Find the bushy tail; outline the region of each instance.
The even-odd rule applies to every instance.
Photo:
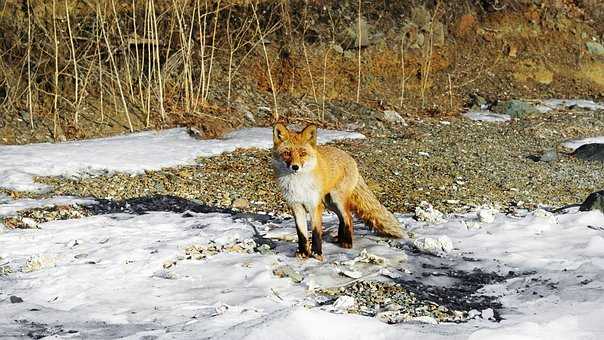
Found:
[[[350,198],[349,206],[352,211],[371,228],[376,230],[379,235],[396,238],[407,238],[407,234],[391,212],[390,212],[382,205],[371,191],[363,179],[364,178],[360,178]]]

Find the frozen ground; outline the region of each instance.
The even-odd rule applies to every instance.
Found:
[[[0,230],[0,304],[0,339],[22,338],[151,339],[456,339],[572,339],[595,340],[604,338],[604,217],[601,212],[577,212],[555,215],[539,210],[511,215],[484,213],[446,216],[441,223],[417,222],[409,216],[398,216],[418,238],[449,236],[454,248],[440,257],[412,252],[410,246],[384,242],[360,225],[355,228],[355,247],[351,250],[342,249],[327,240],[324,246],[327,259],[322,263],[294,258],[296,236],[293,221],[221,214],[150,212],[144,215],[110,214],[41,224],[40,229]],[[429,285],[446,287],[456,283],[452,277],[437,275],[441,267],[470,273],[476,269],[508,276],[503,282],[485,286],[479,293],[499,297],[501,322],[487,320],[490,310],[479,311],[483,316],[462,324],[434,324],[414,322],[388,325],[375,318],[327,311],[329,306],[317,306],[312,289],[337,286],[352,280],[338,273],[344,269],[357,272],[368,279],[387,281],[392,279],[381,274],[384,268],[400,275],[400,280],[420,280]],[[225,250],[202,259],[186,257],[190,245],[220,244]],[[366,250],[387,260],[383,265],[344,264]],[[53,202],[17,202],[0,197],[0,210],[11,214],[22,207],[47,205]],[[303,276],[301,283],[275,276],[272,270],[285,264]],[[25,146],[12,149],[13,158],[36,157],[40,151]],[[271,250],[264,253],[248,251],[251,241],[272,243]],[[248,143],[236,138],[220,147],[220,141],[213,141],[216,152],[227,151],[233,144],[244,146]],[[166,153],[163,161],[172,165],[193,159]],[[325,215],[327,235],[337,229],[335,216]],[[169,142],[155,141],[154,148],[169,151]],[[115,166],[98,158],[95,166],[99,169]],[[56,204],[68,203],[71,198],[56,198]],[[63,172],[75,173],[81,168],[67,169]],[[19,174],[20,168],[16,165],[11,171]]]

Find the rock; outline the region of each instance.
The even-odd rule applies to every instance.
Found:
[[[471,14],[467,14],[463,16],[462,16],[457,26],[457,28],[456,32],[458,36],[463,36],[465,35],[476,25],[477,21],[475,16]]]
[[[337,44],[338,43],[333,43],[332,45],[331,43],[331,48],[336,52],[340,54],[343,54],[344,52],[344,50],[341,45]]]
[[[414,7],[411,11],[411,20],[419,27],[424,30],[429,30],[432,17],[429,11],[423,6],[416,6],[418,7]]]
[[[245,111],[244,116],[250,123],[255,124],[256,122],[254,115],[249,111]]]
[[[281,278],[288,277],[295,283],[299,283],[303,281],[304,278],[303,278],[302,274],[294,270],[291,266],[287,265],[282,265],[273,269],[273,274],[276,276]]]
[[[356,302],[356,301],[353,297],[345,295],[342,295],[336,300],[332,306],[334,310],[343,312],[355,306]]]
[[[489,320],[494,319],[494,314],[495,316],[493,309],[489,308],[482,310],[481,315],[482,319]]]
[[[423,201],[415,208],[415,216],[418,221],[422,221],[430,223],[441,223],[445,221],[443,213],[433,208],[433,206],[427,202]]]
[[[481,208],[478,212],[477,214],[480,221],[480,222],[485,223],[491,223],[495,221],[495,214],[498,212],[494,209],[488,208]]]
[[[547,149],[549,150],[545,150],[539,158],[540,161],[545,162],[552,162],[558,160],[558,153],[556,149]]]
[[[551,71],[545,68],[540,68],[534,72],[533,76],[535,81],[536,81],[541,84],[548,85],[552,83],[554,79],[554,73]]]
[[[590,54],[597,57],[603,57],[604,55],[604,45],[601,44],[597,42],[593,42],[591,41],[586,43],[586,46]]]
[[[242,210],[248,208],[249,208],[250,204],[248,200],[243,198],[238,198],[234,200],[233,201],[231,205],[232,208]]]
[[[15,303],[21,303],[25,301],[20,297],[16,296],[10,296],[9,298],[10,302],[14,304]]]
[[[441,22],[437,21],[436,20],[433,24],[433,42],[435,46],[444,46],[445,44],[446,37],[445,32],[446,32],[445,27]]]
[[[604,190],[600,190],[602,191],[595,192],[589,195],[586,200],[582,203],[579,209],[581,211],[587,211],[598,210],[604,213]]]
[[[27,217],[23,217],[21,220],[22,223],[25,228],[36,229],[40,228],[39,227],[37,222],[33,219]]]
[[[471,103],[470,101],[471,108],[476,110],[485,109],[488,107],[488,103],[486,99],[483,97],[477,94],[470,94]]]
[[[453,244],[450,238],[445,235],[441,235],[436,239],[429,237],[419,238],[414,240],[413,244],[415,248],[424,253],[440,256],[450,252],[453,248]]]
[[[343,275],[354,279],[358,279],[362,277],[363,276],[362,272],[355,270],[345,270],[340,273]]]
[[[501,102],[494,106],[493,109],[495,112],[508,115],[514,118],[520,118],[525,117],[531,115],[540,113],[536,106],[530,103],[524,101],[518,100],[509,100],[507,101]]]
[[[405,121],[397,111],[391,110],[385,110],[383,113],[383,119],[386,121],[393,123],[401,123],[402,125],[406,125]]]
[[[576,149],[573,153],[574,156],[580,159],[590,161],[600,161],[604,162],[604,143],[591,143],[589,144],[585,144]]]

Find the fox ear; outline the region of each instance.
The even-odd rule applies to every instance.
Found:
[[[317,142],[317,130],[316,126],[311,124],[305,127],[300,134],[301,134],[303,140],[310,143],[311,145],[316,146]]]
[[[286,126],[280,123],[278,123],[274,126],[273,131],[273,141],[275,145],[277,145],[289,138],[289,132]]]

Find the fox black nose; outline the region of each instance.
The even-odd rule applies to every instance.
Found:
[[[292,170],[296,171],[299,170],[299,166],[297,165],[293,165],[291,166]]]

